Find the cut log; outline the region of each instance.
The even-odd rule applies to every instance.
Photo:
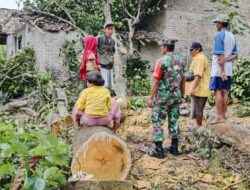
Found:
[[[131,182],[125,181],[81,181],[79,182],[71,182],[67,184],[60,188],[60,190],[133,190],[133,187]]]
[[[120,121],[121,123],[124,122],[124,121],[127,117],[129,110],[131,106],[131,105],[130,101],[126,98],[124,97],[120,97],[122,98],[118,98],[116,101],[119,103],[121,111],[121,119]]]
[[[249,150],[250,144],[250,131],[248,128],[240,126],[239,125],[235,126],[231,124],[221,123],[214,125],[209,125],[207,129],[207,130],[211,131],[213,135],[214,135],[223,143],[234,147],[240,151],[245,153],[249,153],[250,155],[250,148]]]
[[[60,133],[60,129],[64,127],[65,126],[64,122],[60,116],[56,113],[52,111],[47,115],[47,118],[46,116],[45,121],[48,127],[48,131],[53,133],[57,135]]]
[[[73,119],[71,114],[69,114],[67,107],[68,102],[66,93],[64,89],[58,88],[56,90],[56,95],[58,103],[57,102],[57,107],[60,117],[62,117],[64,119],[66,126],[69,126],[73,124]]]
[[[72,175],[76,175],[77,173],[81,171],[86,174],[93,175],[92,179],[107,180],[124,180],[128,174],[131,164],[131,159],[130,152],[125,142],[119,138],[109,129],[105,127],[100,127],[97,126],[93,127],[83,127],[79,130],[75,132],[74,140],[73,145],[73,150],[74,156],[72,161],[71,168]]]
[[[73,119],[71,114],[69,114],[68,110],[64,101],[58,101],[57,106],[58,111],[61,118],[62,117],[64,119],[66,126],[69,126],[73,124]]]

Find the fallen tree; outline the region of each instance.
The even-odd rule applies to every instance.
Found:
[[[231,124],[223,123],[218,123],[220,124],[212,125],[208,125],[207,129],[206,130],[210,131],[213,135],[217,137],[221,143],[231,146],[235,147],[238,150],[242,152],[250,154],[250,148],[249,150],[250,144],[250,131],[248,128],[237,125],[237,126]]]

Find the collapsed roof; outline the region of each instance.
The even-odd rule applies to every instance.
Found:
[[[133,36],[133,39],[140,42],[143,45],[145,45],[145,43],[155,42],[158,43],[163,39],[163,35],[159,33],[155,32],[150,32],[143,30],[138,30],[140,31],[136,31]],[[121,38],[126,42],[127,41],[129,36],[128,32],[123,32],[121,33],[120,34]]]
[[[8,34],[12,34],[19,30],[27,23],[29,23],[34,26],[39,28],[44,31],[51,32],[56,32],[63,31],[67,32],[76,30],[77,29],[70,24],[64,21],[58,17],[44,13],[32,12],[25,12],[17,10],[6,9],[0,8],[0,25],[1,30],[0,32]]]

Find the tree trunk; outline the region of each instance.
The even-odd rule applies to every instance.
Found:
[[[214,125],[209,125],[207,129],[208,130],[209,130],[223,143],[234,147],[240,151],[245,153],[249,153],[250,155],[250,129],[240,126],[239,125],[235,126],[231,124],[221,123]]]
[[[115,85],[115,90],[117,95],[122,97],[126,97],[127,95],[127,93],[126,88],[127,88],[126,84],[126,80],[124,76],[123,69],[123,63],[125,63],[126,62],[122,59],[122,55],[120,51],[118,50],[121,48],[122,44],[117,37],[116,32],[114,32],[113,37],[116,43],[115,44],[115,48],[116,50],[114,56],[114,71],[115,79],[114,77]],[[111,0],[106,0],[104,7],[104,12],[105,22],[113,21],[112,20],[110,9]]]
[[[29,103],[29,101],[27,100],[16,100],[12,101],[8,103],[3,106],[1,106],[0,110],[0,114],[2,112],[10,112],[15,111],[20,108],[22,107],[26,107]]]
[[[56,93],[58,104],[57,102],[57,107],[60,117],[62,117],[64,119],[66,126],[69,126],[73,124],[73,119],[71,114],[69,114],[67,107],[68,102],[65,90],[60,88],[58,88],[56,89]]]
[[[131,183],[126,181],[82,181],[80,182],[71,182],[64,186],[59,189],[61,190],[133,190],[133,187]]]
[[[75,133],[73,144],[73,150],[74,156],[72,161],[71,168],[72,175],[77,175],[77,173],[82,172],[88,175],[92,175],[91,179],[108,180],[124,180],[128,174],[131,164],[131,159],[130,152],[125,142],[117,137],[111,130],[105,127],[100,127],[96,126],[94,127],[83,127],[77,131]]]

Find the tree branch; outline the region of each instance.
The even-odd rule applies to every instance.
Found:
[[[129,13],[124,3],[124,1],[121,1],[123,7],[126,13],[131,19],[135,19],[135,17],[131,14]]]
[[[138,24],[140,20],[141,12],[141,0],[139,0],[138,5],[138,10],[136,18],[134,20],[133,25]]]
[[[70,14],[67,8],[66,8],[59,3],[55,0],[53,0],[54,3],[65,12],[65,13],[73,24],[76,25],[76,22],[75,21]]]
[[[71,22],[67,20],[57,16],[51,13],[37,10],[32,10],[32,12],[35,12],[41,14],[50,16],[58,19],[69,24],[79,30],[83,36],[86,36],[86,32],[84,31],[80,28]]]

